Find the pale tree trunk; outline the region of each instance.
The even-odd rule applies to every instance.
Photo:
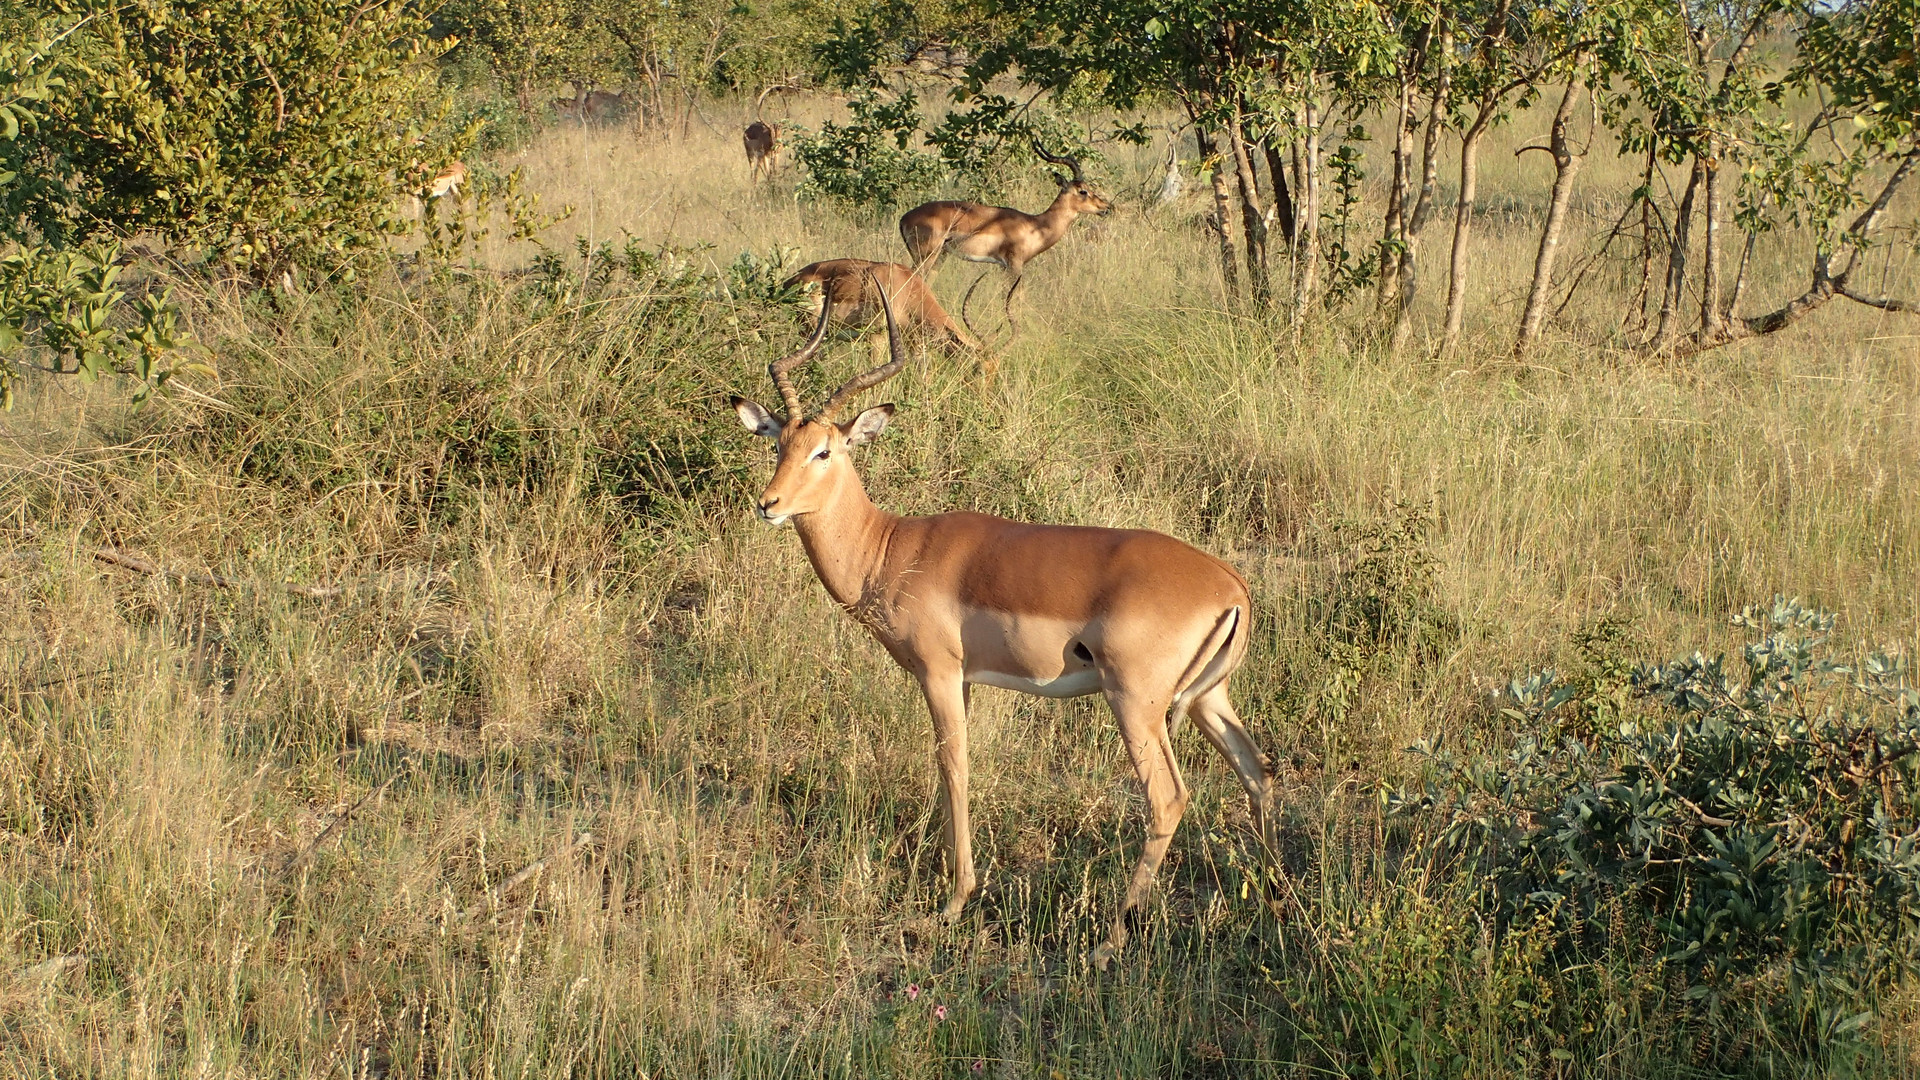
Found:
[[[1553,272],[1569,206],[1575,177],[1585,156],[1573,154],[1567,135],[1567,126],[1579,89],[1579,70],[1578,66],[1571,74],[1551,126],[1547,150],[1552,157],[1556,171],[1547,214],[1543,225],[1533,278],[1514,350],[1516,356],[1524,356],[1538,338],[1553,287]],[[1520,152],[1540,147],[1525,147]]]
[[[1496,116],[1503,95],[1514,87],[1487,90],[1482,96],[1478,112],[1473,123],[1462,135],[1459,190],[1449,272],[1449,284],[1444,333],[1441,354],[1450,356],[1457,346],[1463,323],[1469,242],[1477,191],[1479,142]],[[1483,55],[1490,55],[1492,47],[1504,38],[1512,0],[1500,0],[1487,23],[1478,47]]]
[[[1214,212],[1210,223],[1218,235],[1223,282],[1230,303],[1238,300],[1240,293],[1237,259],[1232,232],[1232,201],[1225,174],[1225,161],[1214,140],[1205,129],[1196,125],[1195,130],[1199,153],[1203,161],[1211,161],[1211,183],[1214,201]]]
[[[1705,200],[1704,219],[1704,241],[1700,311],[1699,337],[1703,343],[1716,341],[1725,336],[1726,326],[1721,304],[1721,265],[1720,240],[1723,197],[1718,139],[1710,135],[1706,144],[1707,155],[1703,163]]]
[[[1412,309],[1418,293],[1418,249],[1420,236],[1431,217],[1436,194],[1440,135],[1445,125],[1446,105],[1450,92],[1452,55],[1454,37],[1450,24],[1443,24],[1438,58],[1439,74],[1427,117],[1422,150],[1422,176],[1418,197],[1411,213],[1407,215],[1404,233],[1404,247],[1398,262],[1398,305],[1391,349],[1396,354],[1403,349],[1411,333]]]
[[[1703,177],[1704,167],[1701,158],[1696,155],[1688,183],[1677,211],[1670,242],[1669,259],[1664,292],[1655,332],[1648,346],[1656,350],[1663,348],[1672,340],[1680,302],[1683,297],[1694,202]]]
[[[1239,184],[1246,241],[1245,255],[1252,295],[1256,305],[1265,306],[1271,299],[1268,270],[1267,229],[1256,177],[1241,126],[1243,115],[1240,103],[1236,98],[1227,133]]]
[[[1376,303],[1378,309],[1384,311],[1393,302],[1399,281],[1398,266],[1405,229],[1405,208],[1412,143],[1411,129],[1413,104],[1412,97],[1418,52],[1407,60],[1407,67],[1401,72],[1392,165],[1383,225],[1380,266]]]
[[[1496,112],[1497,104],[1488,100],[1483,102],[1474,122],[1462,136],[1459,186],[1450,260],[1444,335],[1440,351],[1442,356],[1451,355],[1457,346],[1463,327],[1469,244],[1477,192],[1479,143]]]
[[[1296,286],[1294,300],[1294,314],[1296,325],[1304,318],[1314,299],[1318,289],[1320,243],[1319,230],[1321,211],[1321,175],[1320,113],[1318,104],[1309,91],[1304,108],[1303,140],[1305,144],[1303,170],[1304,204],[1297,228],[1296,259]]]

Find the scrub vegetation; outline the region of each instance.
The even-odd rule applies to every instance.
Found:
[[[1920,909],[1920,498],[1920,322],[1897,299],[1916,296],[1912,191],[1896,184],[1868,231],[1849,228],[1913,156],[1911,137],[1792,96],[1787,74],[1834,45],[1773,8],[1754,49],[1757,91],[1624,155],[1606,125],[1654,115],[1632,100],[1571,109],[1582,151],[1546,307],[1522,342],[1562,168],[1550,166],[1562,91],[1611,61],[1602,46],[1571,51],[1481,133],[1457,290],[1405,284],[1409,249],[1438,281],[1440,224],[1409,240],[1428,105],[1441,94],[1434,204],[1457,208],[1463,139],[1491,82],[1449,89],[1410,45],[1466,25],[1467,8],[1408,29],[1378,5],[1378,64],[1247,70],[1257,47],[1186,72],[1173,10],[1134,59],[1060,44],[1071,4],[699,14],[570,52],[512,33],[435,37],[389,60],[364,41],[344,125],[374,125],[404,97],[417,125],[353,179],[346,233],[233,196],[257,243],[208,219],[104,228],[98,186],[42,226],[8,218],[19,281],[85,245],[94,282],[5,293],[13,407],[0,418],[0,1074],[27,1076],[1881,1077],[1913,1072]],[[974,693],[973,808],[982,891],[950,924],[928,718],[912,682],[822,591],[795,538],[750,513],[772,463],[726,402],[770,395],[765,368],[810,328],[783,279],[818,258],[904,259],[886,204],[978,194],[1036,211],[1058,190],[1026,145],[1077,153],[1116,210],[1082,222],[1027,269],[1011,334],[996,303],[974,307],[998,370],[937,350],[867,397],[901,408],[858,467],[882,508],[1161,529],[1232,562],[1252,585],[1254,642],[1233,696],[1278,775],[1278,848],[1261,849],[1236,778],[1189,728],[1174,742],[1196,795],[1130,943],[1105,973],[1091,967],[1139,844],[1141,803],[1104,704]],[[82,116],[87,74],[4,53],[25,140]],[[1831,127],[1791,168],[1831,212],[1794,212],[1750,123],[1774,115]],[[128,57],[169,25],[146,0],[114,10],[159,20],[132,37],[40,36],[76,62]],[[754,179],[739,134],[763,115],[812,148]],[[1912,51],[1845,51],[1860,112],[1889,116],[1862,69],[1912,72]],[[1273,185],[1318,168],[1311,249],[1303,191],[1286,241]],[[51,139],[11,145],[18,183],[60,183]],[[797,374],[822,389],[869,360],[855,336]],[[788,16],[812,36],[759,52],[728,37]],[[451,20],[547,19],[532,0],[448,7]],[[413,197],[451,154],[475,177],[465,196]],[[929,282],[951,312],[979,269],[950,259]],[[1485,7],[1448,57],[1491,66]],[[883,185],[859,184],[862,139],[884,140]],[[274,138],[275,87],[244,72],[262,127]],[[1828,291],[1776,327],[1741,322],[1809,294]],[[1363,75],[1388,89],[1324,120]],[[1888,4],[1855,10],[1883,37],[1902,15]],[[587,117],[592,87],[635,95]],[[1705,51],[1719,76],[1744,31]],[[1700,277],[1716,229],[1721,288]]]

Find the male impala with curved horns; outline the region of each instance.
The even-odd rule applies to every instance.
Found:
[[[1019,286],[1026,263],[1059,242],[1079,214],[1105,214],[1113,205],[1086,180],[1077,158],[1050,155],[1036,140],[1033,145],[1034,152],[1047,162],[1071,168],[1071,176],[1059,178],[1060,192],[1048,209],[1034,216],[1015,209],[961,201],[930,201],[907,212],[899,221],[900,232],[916,271],[925,275],[943,252],[951,251],[963,260],[1000,265],[1014,277],[1003,302],[1009,326],[1017,330],[1011,311],[1012,296]],[[972,292],[986,276],[984,272],[968,289],[961,303],[961,318],[965,321]]]
[[[856,394],[895,375],[907,363],[884,289],[880,291],[892,360],[843,384],[809,417],[788,373],[819,350],[828,330],[825,312],[805,347],[768,368],[787,410],[783,421],[758,404],[735,396],[731,401],[747,429],[777,441],[778,463],[756,511],[770,525],[792,521],[817,575],[833,599],[865,626],[921,687],[931,715],[948,816],[944,844],[953,881],[945,916],[956,917],[977,885],[969,825],[967,714],[971,684],[984,684],[1047,697],[1105,695],[1149,804],[1147,839],[1108,939],[1092,955],[1102,969],[1127,939],[1125,915],[1143,901],[1190,799],[1170,742],[1170,728],[1188,715],[1239,776],[1264,841],[1271,816],[1272,780],[1264,758],[1231,706],[1225,683],[1246,656],[1251,605],[1247,584],[1228,564],[1163,534],[1138,530],[1028,524],[970,512],[902,518],[873,506],[853,465],[849,450],[879,436],[895,409],[891,403],[869,408],[843,424],[833,418]]]

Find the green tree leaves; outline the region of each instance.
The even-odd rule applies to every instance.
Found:
[[[432,62],[443,47],[429,39],[426,17],[404,0],[135,0],[111,5],[85,0],[63,7],[85,23],[72,42],[72,92],[39,122],[40,163],[57,172],[58,199],[49,194],[41,229],[55,243],[101,234],[146,232],[236,266],[264,281],[295,265],[350,275],[354,257],[409,229],[401,198],[465,151],[467,136],[438,128],[443,107]]]

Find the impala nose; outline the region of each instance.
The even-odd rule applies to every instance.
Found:
[[[764,519],[771,519],[776,515],[775,507],[780,501],[779,496],[770,496],[763,499],[758,506],[758,515]]]

